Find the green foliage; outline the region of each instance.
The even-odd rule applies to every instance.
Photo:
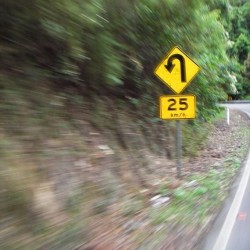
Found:
[[[186,190],[182,188],[177,188],[179,189],[174,190],[173,194],[175,198],[180,199],[185,199],[187,197],[188,191],[186,191]]]
[[[203,147],[205,143],[207,138],[207,134],[211,131],[211,126],[208,124],[204,124],[204,122],[192,121],[193,122],[188,121],[187,123],[183,123],[182,130],[183,128],[183,154],[186,155],[192,156],[196,156],[198,151]],[[194,138],[194,134],[195,136],[195,141]],[[212,117],[212,115],[209,116]]]
[[[42,0],[28,1],[21,0],[19,1],[6,1],[1,6],[1,20],[4,24],[0,32],[1,42],[1,50],[4,55],[1,59],[1,68],[17,71],[29,76],[39,69],[40,73],[34,76],[39,79],[52,79],[60,87],[78,86],[81,92],[87,95],[92,91],[124,98],[125,96],[138,99],[140,104],[145,101],[144,96],[149,97],[149,102],[153,103],[152,112],[147,113],[149,117],[154,115],[157,108],[155,99],[158,95],[168,91],[164,85],[158,82],[153,73],[154,68],[167,51],[174,45],[178,45],[201,66],[201,72],[188,89],[198,96],[198,114],[202,117],[212,116],[215,104],[223,95],[223,85],[226,81],[226,73],[221,71],[222,66],[226,68],[229,61],[226,54],[226,40],[224,35],[225,31],[221,23],[220,13],[228,13],[228,1],[179,1],[165,0],[159,2],[152,0],[118,2],[113,0],[106,1],[102,0],[76,1],[56,0],[45,4]]]
[[[250,36],[249,32],[250,28],[250,5],[249,1],[232,1],[230,6],[229,19],[227,25],[227,29],[229,36],[231,46],[228,49],[228,53],[231,58],[231,61],[237,61],[240,66],[235,67],[230,70],[232,72],[236,75],[238,81],[237,86],[240,96],[248,95],[249,91],[249,80],[250,80],[249,76],[244,76],[244,72],[246,72],[247,68],[246,63],[248,55],[250,51],[250,42],[249,44]]]
[[[250,91],[250,53],[249,51],[248,56],[244,63],[244,70],[243,74],[244,78],[243,77],[244,82],[243,89],[243,94],[248,95],[249,95]]]
[[[248,53],[250,50],[250,42],[248,37],[244,34],[240,34],[236,41],[234,48],[235,50],[235,54],[239,55],[238,56],[239,62],[243,63],[247,58]]]
[[[0,60],[1,86],[3,103],[0,107],[0,112],[12,114],[13,124],[19,124],[15,122],[29,109],[30,103],[24,100],[28,98],[37,109],[35,116],[46,123],[55,124],[53,117],[53,100],[48,100],[53,97],[44,98],[46,103],[42,104],[34,97],[41,98],[41,89],[46,89],[47,94],[52,89],[62,93],[57,96],[64,96],[60,111],[61,117],[66,115],[63,110],[66,104],[72,103],[76,96],[85,96],[95,102],[95,109],[96,115],[90,118],[92,124],[98,127],[108,127],[114,129],[117,125],[105,117],[112,117],[102,105],[109,98],[119,99],[121,105],[128,104],[133,114],[142,116],[144,121],[139,119],[135,122],[143,127],[142,121],[159,122],[157,116],[157,96],[171,91],[153,75],[154,68],[165,54],[176,44],[183,49],[202,69],[185,91],[197,95],[197,117],[201,122],[210,120],[218,111],[216,103],[227,98],[225,91],[229,93],[230,85],[229,73],[237,77],[236,87],[243,95],[249,91],[248,59],[244,64],[236,58],[244,59],[249,46],[247,26],[249,22],[249,4],[245,3],[231,8],[226,0],[214,1],[194,1],[168,0],[160,1],[150,0],[118,2],[114,0],[98,0],[78,1],[54,0],[47,4],[40,0],[30,1],[19,0],[19,1],[6,1],[0,5],[1,16],[0,23],[4,24],[0,30],[0,50],[2,54]],[[202,129],[194,123],[190,122],[187,129],[187,143],[183,150],[188,154],[195,154],[197,148],[189,142],[192,137],[192,133]],[[31,92],[37,95],[27,95],[27,88]],[[233,46],[228,46],[231,38]],[[238,12],[242,13],[241,17],[236,16]],[[204,132],[200,134],[202,142]]]
[[[157,194],[158,192],[161,196],[165,196],[169,195],[169,191],[167,187],[163,186],[160,186],[157,191]]]

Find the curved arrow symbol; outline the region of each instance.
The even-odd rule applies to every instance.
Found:
[[[183,56],[179,54],[174,54],[170,56],[167,62],[167,65],[164,65],[167,70],[171,73],[173,69],[175,66],[175,64],[173,64],[173,60],[178,59],[180,61],[181,73],[181,82],[186,82],[186,75],[185,60]]]

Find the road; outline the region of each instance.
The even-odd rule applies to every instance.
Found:
[[[250,177],[250,151],[245,165],[241,170],[241,173],[233,185],[232,190],[222,209],[208,235],[202,244],[200,249],[205,250],[250,250]],[[226,108],[229,110],[228,114],[230,114],[230,109],[235,109],[240,110],[246,113],[250,116],[250,102],[244,101],[230,101],[232,102],[222,103],[218,105]],[[228,116],[228,123],[230,120]]]
[[[223,107],[225,107],[231,109],[235,109],[240,110],[247,113],[250,113],[250,101],[228,101],[230,102],[226,102],[218,104],[218,106]]]

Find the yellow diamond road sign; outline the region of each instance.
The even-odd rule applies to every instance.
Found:
[[[156,68],[154,72],[157,77],[162,81],[176,93],[178,94],[182,92],[192,80],[199,71],[199,66],[182,51],[177,47],[174,47],[170,52],[160,63]]]
[[[194,119],[196,115],[196,97],[193,95],[163,95],[165,96],[160,96],[159,103],[160,101],[160,118],[163,119],[177,120],[188,119]]]

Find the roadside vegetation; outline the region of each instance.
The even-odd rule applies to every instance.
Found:
[[[223,124],[217,102],[227,100],[227,94],[242,98],[249,96],[250,88],[249,62],[250,58],[250,5],[249,1],[205,0],[201,1],[187,0],[142,0],[138,1],[94,0],[83,1],[65,0],[55,0],[47,2],[40,0],[8,0],[0,2],[0,194],[0,225],[1,249],[69,249],[99,246],[100,249],[116,249],[119,244],[126,250],[141,246],[146,247],[163,241],[166,235],[176,237],[195,215],[194,225],[201,225],[212,212],[218,210],[232,179],[240,166],[248,148],[249,132],[246,119],[241,117],[244,121],[238,131],[221,126],[223,135],[234,140],[232,152],[211,157],[223,160],[214,167],[206,162],[211,156],[203,157],[204,163],[192,164],[192,160],[213,144],[209,140],[217,124]],[[194,94],[197,98],[197,119],[183,122],[183,149],[184,163],[182,180],[176,179],[175,159],[176,155],[176,129],[174,121],[163,121],[158,118],[158,96],[172,92],[153,75],[154,68],[172,47],[177,45],[188,54],[201,68],[200,72],[183,93]],[[153,239],[147,240],[149,233],[157,235],[157,243]],[[186,235],[195,234],[193,229]],[[238,148],[237,139],[242,143]],[[167,224],[169,231],[164,231]]]

